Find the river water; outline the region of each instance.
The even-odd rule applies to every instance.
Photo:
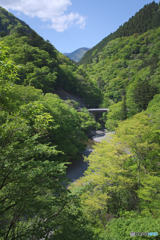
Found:
[[[88,167],[88,163],[83,161],[83,156],[80,160],[76,161],[70,166],[69,167],[67,171],[67,177],[73,182],[77,180],[81,177],[82,177],[84,173],[87,169]],[[100,142],[107,137],[111,137],[109,135],[112,133],[108,132],[107,134],[106,130],[97,130],[99,131],[95,131],[95,135],[93,136],[91,140],[89,140],[88,145],[86,149],[83,153],[82,155],[85,156],[89,156],[93,150],[92,148],[92,144],[93,146],[95,142]]]

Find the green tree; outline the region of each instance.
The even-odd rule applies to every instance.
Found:
[[[143,110],[145,110],[147,108],[148,104],[152,99],[153,97],[157,92],[157,88],[152,85],[149,83],[149,79],[145,79],[143,80],[139,78],[137,79],[136,79],[130,87],[127,93],[128,101],[127,105],[129,109],[128,110],[130,115],[140,112]]]
[[[122,103],[121,116],[121,120],[125,120],[127,117],[127,112],[126,99],[126,95],[123,95],[122,99]]]
[[[149,109],[146,112],[137,114],[132,118],[125,121],[121,122],[116,130],[116,134],[113,134],[111,138],[105,140],[100,143],[95,145],[93,153],[85,160],[89,162],[89,166],[85,174],[85,176],[76,183],[75,188],[79,189],[79,194],[90,219],[97,218],[101,223],[105,224],[109,220],[107,216],[114,217],[118,217],[126,215],[133,211],[137,214],[145,216],[150,213],[154,219],[158,217],[160,209],[159,204],[160,199],[159,186],[160,182],[159,167],[159,162],[160,158],[159,154],[160,150],[159,137],[159,113],[160,105],[156,97]]]
[[[85,216],[77,197],[69,192],[67,188],[68,182],[66,178],[66,162],[62,162],[58,156],[63,154],[52,140],[51,133],[56,131],[61,123],[59,114],[59,121],[50,114],[43,103],[45,101],[41,91],[29,86],[25,87],[12,84],[16,75],[14,64],[7,61],[6,55],[1,45],[0,58],[1,56],[0,77],[1,84],[0,93],[1,98],[0,107],[0,221],[1,225],[0,232],[0,240],[7,240],[44,239],[61,239],[62,236],[65,240],[76,239],[94,239],[94,235],[92,227],[85,218]],[[55,103],[59,101],[54,108],[59,106],[68,113],[67,118],[71,117],[71,111],[69,111],[66,104],[56,97]],[[76,109],[73,115],[78,116]],[[72,123],[71,118],[67,126]]]
[[[123,120],[122,118],[124,114],[123,109],[124,111],[123,106],[124,103],[123,102],[120,102],[112,104],[109,108],[109,110],[106,117],[107,118],[106,125],[105,125],[107,129],[109,129],[111,131],[115,130],[115,128],[117,128],[120,121]]]
[[[133,214],[132,218],[125,218],[125,217],[117,219],[113,219],[106,227],[107,230],[102,234],[102,239],[107,240],[111,240],[109,239],[116,240],[125,240],[132,239],[133,237],[130,236],[130,233],[133,232],[146,233],[150,232],[150,233],[154,232],[159,233],[160,230],[159,229],[160,218],[156,219],[149,215],[146,217],[133,216],[135,215]],[[151,237],[149,236],[135,236],[134,235],[134,239],[138,240],[139,239],[151,239]],[[158,240],[159,238],[156,233],[156,236],[154,236],[154,239]]]

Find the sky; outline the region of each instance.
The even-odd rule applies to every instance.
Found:
[[[84,47],[92,48],[94,46],[111,33],[117,30],[120,25],[122,25],[138,12],[143,6],[152,2],[152,0],[0,0],[0,5],[16,16],[19,19],[24,21],[41,36],[46,40],[49,40],[57,50],[63,53],[69,53],[79,48]],[[158,3],[160,0],[154,1]]]

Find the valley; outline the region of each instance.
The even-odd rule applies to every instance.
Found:
[[[111,133],[106,133],[105,129],[101,130],[99,130],[95,131],[93,137],[92,135],[92,139],[89,139],[87,143],[87,146],[85,150],[82,154],[82,158],[77,161],[73,162],[71,166],[70,165],[67,171],[67,177],[73,182],[77,180],[82,177],[85,172],[86,171],[88,166],[87,162],[84,162],[84,160],[83,156],[85,156],[87,157],[92,153],[94,145],[98,142],[100,142],[105,139],[107,138],[105,137],[109,138],[110,134]]]
[[[113,33],[109,35],[91,49],[82,48],[76,57],[71,60],[56,49],[49,41],[45,40],[26,24],[4,8],[0,7],[0,224],[0,240],[28,240],[32,239],[77,240],[124,240],[132,239],[130,232],[136,232],[157,233],[154,239],[158,240],[160,231],[160,123],[160,4],[153,1],[145,6]],[[142,236],[134,236],[135,240],[145,238]]]

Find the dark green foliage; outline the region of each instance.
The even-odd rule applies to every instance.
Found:
[[[107,229],[102,235],[103,239],[106,240],[111,240],[109,239],[116,240],[125,240],[132,239],[132,238],[136,240],[141,239],[153,239],[158,240],[159,238],[159,236],[154,237],[146,236],[137,236],[131,237],[130,234],[131,232],[144,233],[150,233],[154,232],[159,233],[160,231],[160,218],[156,219],[151,216],[145,217],[138,217],[133,216],[132,218],[125,218],[114,219],[107,225]]]
[[[17,70],[13,63],[7,59],[7,49],[0,43],[0,59],[1,63],[0,70],[0,221],[1,225],[0,230],[0,240],[19,240],[38,239],[63,239],[70,240],[75,239],[79,240],[84,239],[94,239],[94,235],[93,230],[82,209],[78,198],[67,189],[68,181],[66,178],[66,165],[70,159],[76,160],[78,153],[82,150],[84,146],[81,142],[86,138],[84,131],[89,127],[86,123],[88,119],[91,125],[91,117],[88,112],[84,113],[84,119],[76,110],[59,99],[57,95],[49,94],[44,95],[42,91],[30,86],[21,86],[14,83],[17,78]],[[95,125],[95,122],[92,118],[92,124]]]
[[[121,101],[117,103],[115,103],[111,105],[110,106],[109,110],[106,116],[106,125],[105,125],[107,129],[110,129],[108,130],[112,131],[116,128],[118,127],[118,123],[123,120],[122,118],[126,115],[126,111],[123,110],[125,110],[123,104],[125,104]]]
[[[0,28],[1,36],[10,49],[9,52],[10,58],[18,65],[19,69],[18,73],[19,81],[15,82],[18,84],[30,85],[43,90],[44,93],[49,92],[54,93],[58,89],[62,89],[79,97],[84,98],[89,100],[86,101],[91,102],[95,98],[98,103],[102,102],[101,101],[101,93],[92,81],[87,77],[82,76],[76,73],[77,66],[65,56],[60,53],[47,41],[46,41],[41,37],[27,25],[2,8],[0,8]],[[92,91],[88,90],[92,88]]]
[[[51,239],[58,240],[107,239],[119,240],[130,239],[130,232],[148,232],[159,231],[160,197],[160,164],[160,134],[160,84],[159,80],[160,72],[160,46],[159,42],[160,28],[150,30],[142,34],[135,34],[129,37],[118,37],[131,35],[133,30],[140,33],[159,25],[159,6],[153,2],[145,7],[117,31],[116,39],[107,43],[101,50],[95,49],[92,55],[92,64],[78,67],[56,50],[49,42],[45,41],[27,26],[4,10],[0,9],[2,17],[0,26],[2,30],[1,35],[9,47],[9,55],[5,46],[0,44],[0,177],[0,240],[8,240]],[[98,126],[85,107],[77,113],[78,104],[68,99],[65,103],[53,92],[58,89],[62,89],[80,97],[88,104],[100,104],[102,90],[104,95],[102,106],[111,108],[107,115],[106,126],[111,130],[116,129],[116,133],[110,136],[107,140],[96,145],[92,154],[86,160],[90,162],[85,176],[75,183],[74,189],[65,187],[69,184],[66,178],[66,168],[69,162],[77,159],[85,147],[83,143],[90,128]],[[7,59],[7,56],[16,62],[16,67],[12,61]]]
[[[135,113],[137,112],[141,112],[141,111],[146,109],[148,105],[148,104],[153,97],[157,92],[157,88],[154,86],[153,86],[150,84],[148,79],[143,79],[145,80],[140,79],[136,79],[130,86],[128,90],[128,107],[133,109],[134,107],[136,111]],[[127,110],[130,111],[130,109]]]
[[[31,32],[32,31],[29,27],[25,22],[21,21],[17,18],[15,17],[7,11],[1,7],[0,8],[0,27],[1,37],[5,36],[11,33],[16,32],[20,34],[21,35],[25,35]]]
[[[129,21],[120,26],[117,31],[116,31],[105,38],[98,44],[93,48],[87,52],[81,61],[82,65],[84,62],[85,64],[92,63],[94,58],[98,58],[98,55],[107,44],[109,42],[114,39],[121,37],[130,36],[134,34],[134,33],[141,34],[151,29],[156,28],[160,26],[160,19],[159,4],[158,4],[153,1],[153,2],[149,4],[144,6],[139,12],[135,14],[135,16],[129,19]]]
[[[126,95],[123,95],[122,99],[122,103],[121,116],[121,120],[125,120],[127,117],[127,112],[126,99]]]
[[[125,115],[121,117],[120,108],[118,109],[119,115],[109,114],[107,116],[109,122],[110,116],[114,122],[114,116],[115,116],[116,124],[117,126],[117,119],[121,120],[126,118],[141,111],[146,109],[149,102],[155,94],[160,92],[160,84],[159,80],[160,68],[160,61],[159,57],[160,53],[159,36],[160,32],[160,28],[156,28],[158,29],[150,30],[140,35],[135,35],[128,37],[122,37],[111,41],[104,47],[102,52],[99,52],[99,61],[94,60],[93,64],[83,65],[78,68],[85,70],[88,74],[97,84],[104,94],[102,106],[110,108],[113,113],[112,105],[122,101],[122,97],[125,92],[125,101],[123,101],[123,107],[125,110]]]
[[[86,160],[90,164],[85,174],[85,176],[78,180],[73,187],[74,192],[76,191],[80,196],[86,212],[87,212],[88,218],[97,221],[103,230],[105,226],[105,230],[102,239],[113,239],[118,240],[131,239],[130,232],[159,232],[160,194],[160,164],[159,166],[160,158],[160,126],[160,94],[157,94],[149,104],[147,110],[135,115],[131,118],[121,122],[117,128],[115,133],[105,140],[95,145],[93,151]],[[145,236],[140,239],[147,239]],[[160,239],[158,235],[156,239]],[[139,236],[134,238],[139,239]]]

